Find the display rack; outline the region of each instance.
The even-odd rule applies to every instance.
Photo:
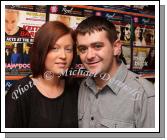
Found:
[[[146,31],[154,33],[155,23],[155,16],[151,14],[146,13],[148,14],[140,13],[142,9],[137,9],[140,11],[134,12],[130,12],[132,11],[136,11],[136,9],[130,8],[132,7],[127,7],[129,11],[126,11],[126,8],[121,10],[114,9],[110,9],[114,6],[108,6],[101,7],[89,5],[51,5],[47,6],[37,5],[23,6],[20,5],[16,6],[11,6],[5,7],[12,9],[19,10],[21,14],[19,25],[20,26],[28,30],[34,35],[35,33],[38,30],[32,30],[33,26],[39,27],[44,23],[47,21],[52,20],[58,20],[58,18],[62,15],[65,17],[70,17],[71,21],[70,20],[69,26],[70,26],[75,29],[78,24],[84,19],[89,16],[94,15],[103,16],[107,18],[115,24],[117,29],[123,34],[123,30],[127,29],[127,24],[130,24],[131,37],[130,41],[127,42],[122,40],[123,48],[123,54],[127,59],[127,67],[131,70],[137,73],[142,77],[146,78],[151,79],[155,77],[155,68],[149,69],[150,68],[144,69],[146,70],[142,69],[139,70],[137,66],[136,66],[134,70],[134,58],[136,58],[139,56],[135,56],[135,51],[143,56],[145,52],[148,56],[150,50],[155,48],[154,44],[153,42],[152,46],[146,45],[135,46],[134,41],[135,36],[134,35],[135,29],[139,24],[144,37],[144,30],[146,34]],[[5,78],[6,82],[12,81],[20,79],[24,77],[28,74],[30,74],[29,70],[26,73],[26,69],[22,69],[20,73],[19,72],[13,75],[11,72],[7,73],[7,70],[6,73]],[[4,44],[7,44],[11,41],[7,41],[7,37],[6,39],[6,43]],[[8,45],[5,46],[9,48],[12,46]],[[27,20],[27,19],[31,19],[32,20]],[[32,42],[30,41],[33,45],[33,41]],[[33,36],[31,39],[33,40]],[[26,42],[22,42],[23,44]],[[21,51],[23,51],[22,48]],[[141,51],[142,53],[139,52]]]

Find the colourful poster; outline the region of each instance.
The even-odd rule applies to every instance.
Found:
[[[67,15],[54,14],[50,14],[49,19],[51,21],[55,21],[55,20],[63,22],[63,23],[72,28],[75,29],[80,22],[86,18],[84,17],[73,16]]]
[[[37,32],[41,25],[45,23],[46,15],[45,13],[39,13],[35,12],[18,10],[10,9],[5,9],[5,71],[6,79],[10,78],[8,77],[9,75],[11,80],[13,78],[10,76],[14,76],[13,79],[17,79],[14,77],[19,76],[25,76],[31,73],[30,66],[30,51],[33,44],[35,33]]]

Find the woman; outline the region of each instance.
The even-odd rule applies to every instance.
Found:
[[[70,66],[72,62],[74,53],[74,47],[73,34],[72,30],[62,23],[57,21],[52,21],[44,24],[37,32],[35,36],[34,43],[31,52],[31,63],[32,77],[26,77],[20,80],[15,84],[11,88],[8,92],[6,96],[6,115],[5,113],[6,121],[6,127],[34,127],[38,128],[39,127],[43,128],[74,127],[78,127],[77,120],[77,100],[78,86],[68,79],[61,76],[60,75],[66,71]]]
[[[5,50],[5,63],[7,63],[7,64],[11,63],[11,55],[10,50],[11,49],[7,48]]]
[[[146,44],[144,39],[142,35],[143,33],[141,32],[143,32],[141,28],[139,27],[141,26],[137,26],[136,28],[135,26],[134,34],[135,38],[134,39],[134,45],[137,46],[145,46]]]

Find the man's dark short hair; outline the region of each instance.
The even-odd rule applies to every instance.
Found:
[[[87,33],[92,34],[90,33],[94,33],[94,31],[101,31],[103,30],[107,32],[107,37],[112,45],[117,39],[117,33],[116,28],[112,22],[107,20],[106,18],[99,16],[92,16],[90,17],[89,17],[81,22],[76,29],[75,34],[77,38],[77,36],[78,34],[83,35],[85,35]]]

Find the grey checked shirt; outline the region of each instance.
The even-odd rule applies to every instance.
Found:
[[[90,77],[84,80],[81,85],[79,92],[78,109],[78,115],[79,127],[83,127],[90,128],[88,127],[97,128],[102,128],[100,127],[109,128],[117,127],[120,128],[135,128],[135,127],[139,128],[148,127],[148,128],[155,127],[155,94],[154,85],[151,83],[128,70],[127,70],[126,66],[122,63],[119,68],[115,76],[110,79],[107,84],[102,90],[98,91],[95,84],[94,80]]]

